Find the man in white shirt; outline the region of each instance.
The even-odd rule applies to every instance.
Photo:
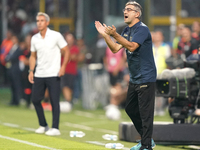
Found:
[[[60,91],[60,77],[64,75],[66,66],[69,60],[70,53],[67,44],[62,35],[58,32],[49,29],[48,27],[50,19],[48,15],[44,13],[40,12],[36,15],[37,25],[39,32],[32,37],[31,42],[31,55],[29,59],[29,77],[28,75],[29,82],[33,84],[32,91],[32,101],[36,111],[38,118],[40,127],[34,132],[53,136],[56,135],[60,135],[59,127],[60,105],[59,107]],[[44,115],[44,111],[42,107],[41,102],[43,99],[46,88],[48,88],[50,97],[50,101],[52,106],[53,120],[52,127],[50,130],[49,128]],[[61,67],[61,55],[63,55],[64,59]],[[35,69],[35,74],[34,72]]]

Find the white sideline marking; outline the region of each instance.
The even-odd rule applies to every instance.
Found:
[[[5,126],[11,127],[18,128],[29,131],[35,131],[35,129],[27,127],[20,127],[20,126],[16,124],[6,123],[1,123]]]
[[[10,127],[19,128],[19,125],[8,123],[3,123],[3,125]]]
[[[102,146],[105,146],[105,144],[97,141],[85,141],[88,143]],[[124,147],[123,150],[130,150],[130,148]]]
[[[66,126],[78,128],[91,131],[94,129],[91,127],[86,126],[78,124],[75,124],[68,122],[65,123]]]
[[[80,124],[86,125],[90,126],[88,125],[94,125],[105,124],[105,120],[101,120],[103,121],[90,121],[84,122],[80,122]]]
[[[98,145],[105,146],[105,144],[97,141],[85,141],[88,143]]]
[[[97,131],[104,132],[105,133],[116,134],[117,136],[118,132],[104,129],[97,129]]]
[[[59,150],[57,149],[45,146],[30,142],[17,139],[5,136],[0,135],[0,139],[1,138],[9,140],[14,141],[25,144],[30,145],[35,147],[46,148],[44,149],[55,150]]]
[[[12,138],[0,135],[0,138],[2,138],[15,141],[22,143],[23,143],[37,147],[46,148],[46,149],[55,150],[59,150],[61,149],[49,148],[51,147],[44,146],[37,144],[25,141]],[[78,124],[75,124],[67,122],[65,124],[66,126],[78,128],[87,130],[91,131],[95,130],[94,128]],[[18,126],[17,124],[6,123],[2,123],[0,120],[0,124],[7,126],[16,128],[20,128],[19,124]],[[118,134],[118,132],[104,129],[95,129],[98,131],[108,133],[114,134]],[[97,145],[105,146],[105,144],[97,141],[87,141],[85,142]],[[171,122],[165,122],[158,121],[154,122],[154,124],[174,124]],[[21,128],[22,129],[30,131],[35,131],[35,129],[26,127],[22,127]],[[187,146],[193,149],[197,149],[200,150],[200,147],[192,145],[189,145]],[[129,124],[133,124],[130,122],[124,122],[122,123]],[[124,147],[123,150],[129,150],[129,148]]]
[[[77,115],[86,117],[91,118],[97,118],[98,117],[99,119],[103,119],[107,118],[103,115],[95,115],[91,113],[87,112],[81,111],[76,110],[75,113]]]
[[[32,131],[34,132],[36,129],[31,128],[27,127],[22,127],[23,130]]]
[[[81,116],[87,117],[90,118],[94,118],[95,116],[95,115],[87,112],[77,111],[75,111],[75,114]]]
[[[90,127],[78,124],[75,124],[68,122],[63,123],[67,126],[77,128],[86,130],[93,131],[95,130],[100,132],[114,134],[118,134],[118,132],[110,130],[103,129],[95,128]]]

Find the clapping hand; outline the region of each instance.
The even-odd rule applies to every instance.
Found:
[[[108,26],[105,24],[102,25],[99,21],[95,21],[95,26],[98,32],[103,36],[104,36],[104,37],[108,35],[113,36],[116,32],[116,28],[113,24],[112,27],[110,26]]]
[[[116,32],[116,28],[113,24],[111,28],[111,26],[107,26],[104,24],[105,29],[105,33],[111,36],[113,36]]]
[[[104,37],[106,36],[105,30],[105,26],[102,25],[99,21],[95,21],[95,26],[98,32]]]

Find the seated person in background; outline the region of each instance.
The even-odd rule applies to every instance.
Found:
[[[62,106],[63,104],[67,107],[66,108],[64,111],[61,106],[61,111],[70,112],[72,109],[72,98],[74,90],[74,86],[77,74],[77,67],[79,54],[79,50],[76,44],[76,40],[74,35],[71,33],[66,33],[65,38],[66,42],[67,41],[70,52],[70,60],[67,65],[65,69],[65,73],[64,76],[61,77],[61,87],[64,99],[64,102],[60,103]]]
[[[104,57],[104,61],[105,67],[109,74],[110,80],[110,87],[110,103],[107,107],[106,105],[106,116],[110,119],[117,120],[120,118],[120,112],[118,107],[124,99],[123,100],[124,96],[123,97],[124,92],[121,84],[123,80],[123,75],[124,75],[123,71],[125,67],[125,55],[124,51],[120,51],[117,53],[112,53],[108,47],[107,46],[106,52],[106,56]],[[117,110],[115,111],[116,113],[118,113],[119,115],[113,118],[113,116],[114,114],[110,116],[110,118],[108,114],[113,109]],[[111,112],[115,113],[114,112],[114,111]]]
[[[182,36],[181,40],[178,44],[178,48],[177,53],[182,56],[182,59],[185,60],[186,60],[186,59],[189,55],[197,53],[197,49],[198,41],[196,39],[192,38],[191,31],[188,27],[185,27],[182,32]]]
[[[180,41],[182,37],[182,32],[185,27],[185,25],[183,24],[179,24],[177,27],[176,33],[176,37],[173,39],[172,46],[172,50],[173,48],[172,53],[173,55],[176,54],[177,48],[178,48],[178,44]]]
[[[162,31],[161,30],[157,30],[154,32],[153,39],[153,53],[155,62],[157,69],[157,77],[158,79],[161,75],[162,71],[168,68],[166,61],[166,59],[170,57],[171,53],[171,50],[169,45],[164,42],[164,36]],[[165,115],[166,101],[166,99],[165,98],[156,96],[155,99],[155,108],[154,115],[157,116],[161,116]]]
[[[22,55],[22,51],[19,45],[19,40],[17,36],[15,35],[13,35],[11,39],[13,44],[9,52],[5,58],[5,62],[6,62],[5,66],[7,70],[8,76],[10,80],[11,86],[11,91],[12,95],[11,98],[10,105],[14,105],[18,106],[20,101],[22,88],[21,83],[21,73],[19,65],[19,56]]]
[[[197,47],[197,53],[196,54],[192,54],[187,57],[187,61],[194,60],[200,60],[200,43]]]
[[[192,25],[192,37],[195,38],[199,43],[200,41],[200,23],[198,21],[194,21]]]

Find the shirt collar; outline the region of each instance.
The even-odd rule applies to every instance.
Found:
[[[50,30],[51,29],[47,28],[46,35],[44,36],[49,35],[50,35]]]
[[[50,29],[48,27],[46,32],[45,37],[49,35],[50,35]],[[39,31],[39,37],[42,38],[41,34],[40,33]]]
[[[131,27],[128,28],[133,29],[134,29],[140,25],[141,23],[141,21],[138,22]]]

